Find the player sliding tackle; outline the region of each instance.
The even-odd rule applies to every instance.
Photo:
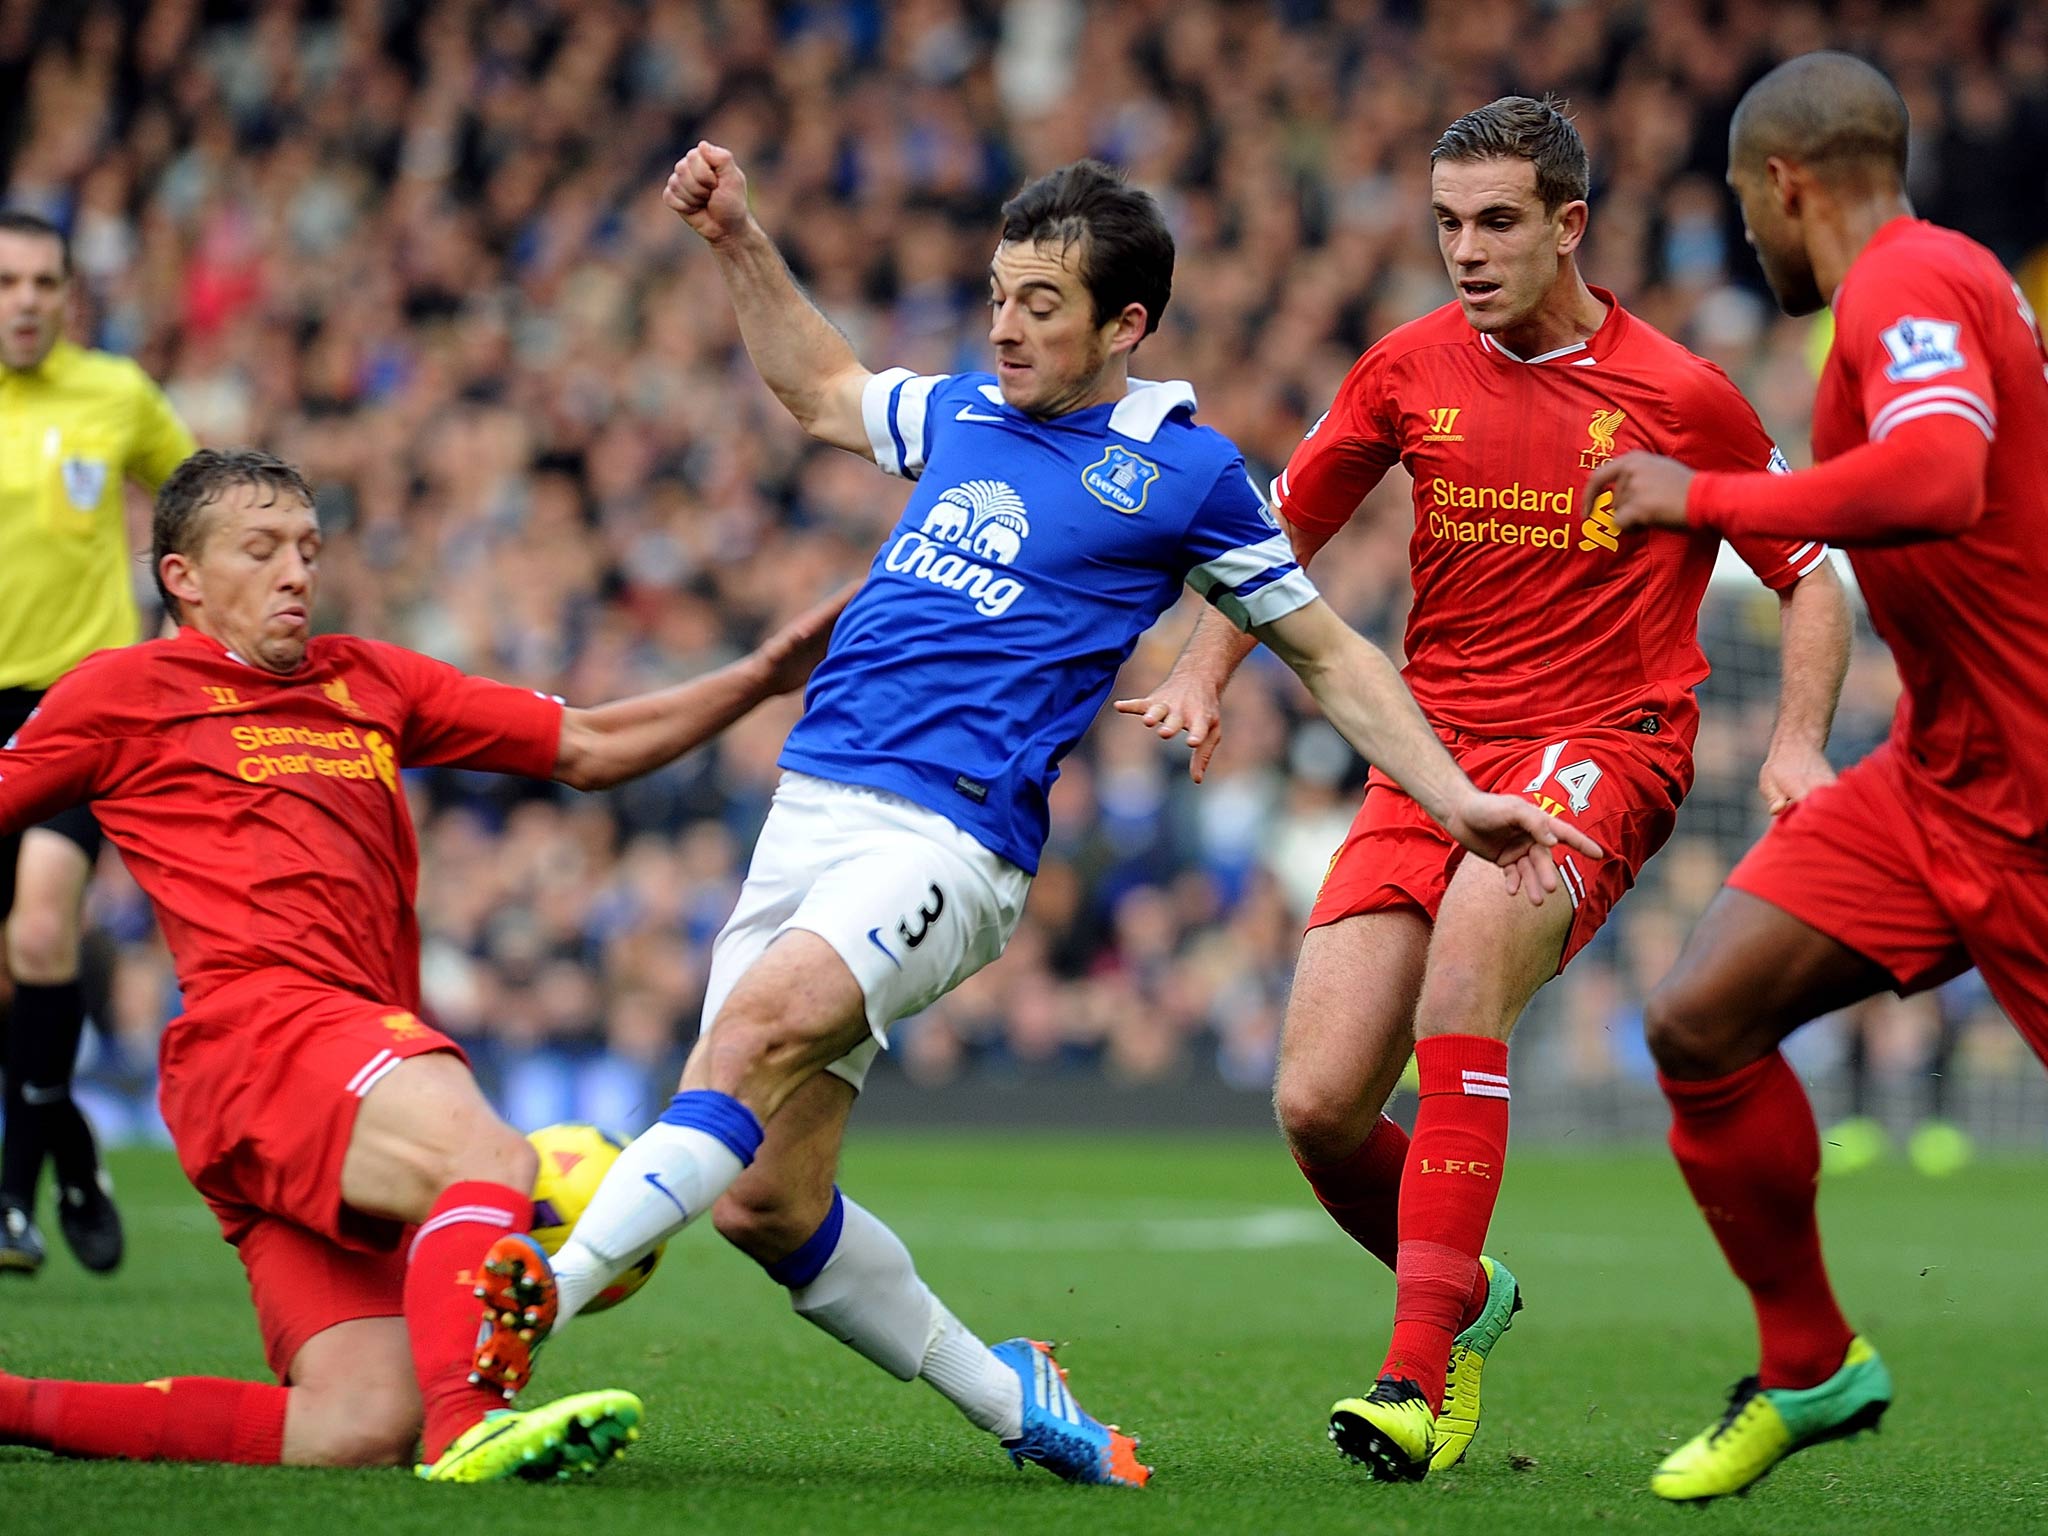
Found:
[[[1904,189],[1910,126],[1904,101],[1884,75],[1844,53],[1812,53],[1778,67],[1746,93],[1731,122],[1729,178],[1770,288],[1789,315],[1832,306],[1836,332],[1814,407],[1814,468],[1782,479],[1726,473],[1700,461],[1629,454],[1596,471],[1587,494],[1611,492],[1619,526],[1833,539],[1845,545],[1876,628],[1892,649],[1904,686],[1890,740],[1779,821],[1737,867],[1646,1008],[1647,1034],[1673,1114],[1670,1146],[1732,1269],[1751,1293],[1760,1334],[1760,1365],[1736,1386],[1721,1419],[1664,1460],[1651,1487],[1668,1500],[1702,1500],[1742,1490],[1795,1450],[1876,1424],[1893,1391],[1884,1362],[1844,1321],[1822,1261],[1814,1204],[1821,1157],[1811,1108],[1778,1043],[1810,1019],[1880,991],[1919,992],[1975,965],[2027,1044],[2048,1060],[2048,702],[2048,458],[2048,391],[2041,334],[2024,298],[1992,254],[1966,237],[1915,219]]]
[[[919,378],[903,368],[872,375],[796,287],[773,244],[748,212],[745,178],[727,150],[701,143],[677,163],[664,197],[717,259],[754,364],[807,432],[919,484],[843,619],[780,761],[785,771],[733,917],[715,945],[700,1037],[670,1108],[617,1162],[553,1266],[518,1238],[494,1248],[493,1332],[480,1351],[480,1370],[507,1383],[522,1379],[531,1338],[579,1309],[613,1274],[708,1210],[717,1228],[789,1288],[796,1311],[900,1378],[925,1378],[1013,1452],[1074,1481],[1143,1484],[1133,1440],[1080,1410],[1042,1347],[1020,1338],[989,1349],[930,1292],[890,1229],[833,1188],[840,1145],[856,1092],[891,1023],[925,1007],[998,956],[1016,926],[1047,830],[1046,790],[1107,695],[1120,662],[1187,583],[1286,657],[1350,740],[1533,902],[1556,888],[1553,843],[1596,857],[1596,844],[1519,797],[1479,793],[1431,733],[1385,657],[1334,617],[1298,568],[1229,441],[1195,423],[1189,385],[1132,381],[1129,354],[1158,324],[1170,288],[1174,246],[1155,202],[1091,162],[1034,181],[1007,205],[989,276],[994,373]]]
[[[471,1277],[495,1237],[530,1227],[535,1151],[486,1104],[457,1045],[420,1020],[415,841],[400,772],[441,763],[605,788],[677,758],[768,697],[799,686],[822,649],[837,603],[807,613],[740,662],[675,689],[587,709],[477,678],[391,645],[339,635],[312,637],[322,539],[310,489],[296,470],[265,453],[197,452],[161,487],[154,518],[154,565],[176,638],[96,653],[56,685],[0,756],[0,836],[87,801],[151,901],[172,953],[187,1010],[162,1038],[160,1101],[181,1161],[244,1262],[269,1365],[283,1385],[186,1377],[129,1385],[0,1377],[0,1440],[76,1456],[354,1466],[402,1464],[425,1433],[425,1478],[467,1482],[594,1470],[631,1438],[641,1405],[625,1391],[592,1391],[517,1413],[468,1378],[477,1331]]]
[[[1330,1436],[1377,1478],[1409,1481],[1457,1463],[1477,1430],[1483,1362],[1521,1302],[1516,1278],[1481,1251],[1506,1159],[1510,1100],[1507,1039],[1529,998],[1589,941],[1668,835],[1692,777],[1697,685],[1708,673],[1695,622],[1719,541],[1705,532],[1621,545],[1600,501],[1579,498],[1586,465],[1644,443],[1723,468],[1763,470],[1775,455],[1755,414],[1720,371],[1666,339],[1580,276],[1575,254],[1587,228],[1589,164],[1577,130],[1552,104],[1510,96],[1453,122],[1431,154],[1431,210],[1457,301],[1388,334],[1361,359],[1277,481],[1276,503],[1304,563],[1335,535],[1396,461],[1413,476],[1414,521],[1407,677],[1431,722],[1480,785],[1531,797],[1600,839],[1613,855],[1594,868],[1563,858],[1569,900],[1529,909],[1466,859],[1384,772],[1376,772],[1312,910],[1284,1025],[1274,1099],[1294,1158],[1332,1218],[1397,1275],[1392,1337],[1372,1387],[1332,1408]],[[1781,598],[1785,681],[1761,784],[1774,813],[1833,776],[1822,751],[1848,652],[1847,610],[1822,546],[1810,539],[1737,538],[1737,552]],[[1165,732],[1185,725],[1198,781],[1217,743],[1219,692],[1250,645],[1207,614],[1146,713]],[[1421,1092],[1413,1140],[1381,1110],[1413,1050]]]

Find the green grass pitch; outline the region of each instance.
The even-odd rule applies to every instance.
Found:
[[[1990,1163],[1938,1184],[1886,1169],[1828,1186],[1822,1216],[1845,1306],[1885,1353],[1901,1395],[1881,1434],[1795,1456],[1750,1496],[1696,1512],[1659,1506],[1644,1481],[1661,1452],[1708,1420],[1754,1355],[1749,1313],[1666,1159],[1654,1151],[1570,1156],[1524,1150],[1510,1163],[1493,1245],[1522,1275],[1530,1303],[1488,1368],[1487,1419],[1465,1467],[1412,1488],[1372,1485],[1322,1438],[1327,1404],[1370,1380],[1386,1336],[1391,1279],[1327,1226],[1276,1142],[1234,1138],[1070,1140],[861,1134],[857,1127],[843,1183],[902,1232],[934,1287],[990,1341],[1019,1332],[1060,1340],[1078,1395],[1096,1413],[1140,1432],[1159,1473],[1147,1492],[1068,1488],[1035,1469],[1020,1473],[926,1387],[898,1384],[790,1315],[782,1294],[706,1229],[675,1242],[651,1287],[623,1308],[569,1329],[542,1359],[543,1393],[622,1384],[647,1399],[649,1430],[631,1457],[597,1479],[568,1486],[426,1487],[403,1474],[82,1463],[0,1448],[0,1527],[25,1533],[335,1531],[617,1536],[637,1532],[1349,1532],[1970,1532],[2038,1530],[2048,1499],[2048,1396],[2037,1395],[2048,1350],[2038,1299],[2042,1163]],[[138,1153],[115,1161],[130,1225],[130,1261],[112,1281],[87,1276],[59,1255],[36,1282],[0,1282],[0,1369],[125,1380],[173,1373],[260,1374],[261,1361],[238,1265],[168,1157]]]

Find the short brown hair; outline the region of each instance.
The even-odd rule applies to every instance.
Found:
[[[1127,303],[1139,303],[1146,311],[1146,336],[1157,329],[1170,296],[1175,255],[1174,241],[1158,203],[1149,193],[1128,185],[1123,172],[1096,160],[1082,160],[1053,171],[1028,184],[1002,206],[1002,242],[1080,246],[1080,275],[1090,292],[1095,322],[1100,325],[1120,314]]]
[[[1431,153],[1432,166],[1439,161],[1468,162],[1501,158],[1529,160],[1534,166],[1537,191],[1548,211],[1589,196],[1590,178],[1588,155],[1580,135],[1558,101],[1548,96],[1541,100],[1508,95],[1464,115],[1447,127]]]
[[[240,486],[267,489],[273,502],[287,493],[313,507],[314,494],[297,468],[270,453],[251,449],[224,450],[200,449],[185,460],[163,483],[156,496],[152,524],[152,571],[166,612],[175,619],[183,617],[178,603],[165,586],[162,575],[162,558],[172,551],[190,557],[206,536],[205,510],[229,490]]]

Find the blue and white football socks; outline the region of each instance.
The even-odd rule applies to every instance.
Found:
[[[579,1312],[615,1275],[711,1208],[757,1155],[764,1133],[755,1114],[732,1096],[709,1090],[691,1090],[677,1093],[658,1121],[623,1150],[552,1264],[559,1295],[558,1327]]]
[[[972,1423],[1007,1440],[1020,1433],[1023,1409],[1019,1379],[930,1290],[917,1274],[909,1250],[886,1224],[835,1189],[833,1207],[815,1234],[786,1259],[765,1267],[770,1276],[789,1289],[795,1312],[901,1380],[924,1379],[956,1405]]]

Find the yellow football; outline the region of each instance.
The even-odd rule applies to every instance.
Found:
[[[623,1143],[592,1125],[567,1123],[548,1126],[532,1132],[528,1138],[540,1156],[535,1185],[532,1235],[551,1256],[565,1244],[605,1175],[622,1151]],[[647,1282],[663,1254],[663,1244],[618,1276],[583,1308],[585,1314],[605,1311],[632,1296]]]

